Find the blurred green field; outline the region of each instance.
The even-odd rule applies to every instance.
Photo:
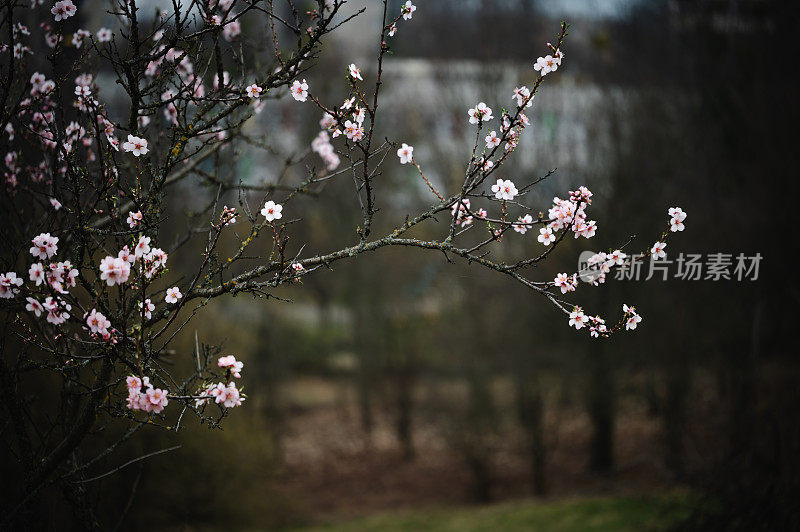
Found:
[[[319,531],[407,531],[429,530],[440,531],[496,531],[501,530],[576,531],[661,531],[673,528],[690,515],[690,497],[682,493],[659,496],[641,497],[595,497],[554,501],[524,500],[479,507],[466,507],[385,513],[361,519],[304,529]]]

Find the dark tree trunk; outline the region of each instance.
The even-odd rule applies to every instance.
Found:
[[[610,364],[608,350],[605,343],[601,341],[595,341],[590,349],[589,363],[590,375],[589,373],[588,406],[592,429],[590,459],[591,470],[601,474],[610,474],[614,466],[614,457],[613,453],[614,441],[615,395],[613,373]]]

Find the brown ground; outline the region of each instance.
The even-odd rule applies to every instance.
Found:
[[[293,402],[283,438],[283,463],[279,477],[282,489],[305,502],[314,519],[342,518],[401,508],[455,504],[472,502],[472,477],[464,461],[448,442],[445,417],[418,411],[414,433],[416,456],[413,460],[404,460],[387,415],[377,408],[372,436],[368,438],[362,429],[352,390],[314,383],[312,392],[306,387],[301,395],[308,404],[302,405]],[[548,496],[560,497],[578,494],[614,493],[639,494],[666,490],[675,485],[663,463],[662,441],[658,419],[648,415],[643,405],[621,401],[615,435],[615,473],[606,477],[588,472],[590,429],[588,416],[577,406],[548,407],[547,415],[549,455],[547,461]],[[498,436],[492,440],[492,500],[500,500],[531,496],[530,463],[525,454],[524,435],[510,422],[502,422]],[[318,399],[308,402],[309,395]],[[507,412],[501,403],[499,411]]]

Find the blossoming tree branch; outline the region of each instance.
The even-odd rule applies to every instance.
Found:
[[[463,113],[474,131],[474,143],[465,156],[463,180],[457,190],[438,188],[414,157],[415,148],[397,139],[380,140],[376,137],[384,59],[417,12],[410,0],[390,14],[385,0],[371,84],[355,63],[344,72],[349,97],[340,104],[315,91],[304,76],[329,34],[357,17],[339,14],[346,0],[318,0],[305,11],[292,0],[209,0],[173,0],[171,8],[145,18],[135,0],[110,2],[108,12],[118,23],[112,28],[73,28],[81,14],[71,0],[9,0],[1,10],[0,141],[5,158],[3,206],[4,218],[0,287],[3,321],[0,381],[19,459],[27,472],[26,502],[46,485],[71,483],[94,471],[102,459],[147,423],[177,430],[188,413],[213,427],[243,401],[242,362],[207,345],[176,355],[193,359],[193,371],[182,376],[171,373],[164,362],[172,342],[204,305],[224,294],[250,293],[262,297],[336,262],[387,246],[417,247],[460,259],[511,278],[552,304],[570,325],[601,338],[636,326],[642,319],[632,305],[607,321],[562,298],[578,289],[580,272],[561,273],[554,279],[533,279],[534,268],[569,237],[593,238],[598,225],[587,217],[593,194],[585,187],[567,192],[543,213],[526,201],[533,187],[551,174],[530,180],[505,174],[504,168],[531,122],[527,114],[544,79],[564,67],[566,23],[534,62],[535,82],[485,99],[510,101],[510,110],[495,111],[483,101]],[[308,142],[325,167],[293,186],[278,180],[247,186],[226,177],[220,156],[244,144],[257,144],[242,128],[272,99],[292,98],[299,112],[320,115],[320,133]],[[361,220],[350,243],[312,255],[293,236],[293,225],[303,223],[305,213],[291,200],[321,188],[332,179],[351,181]],[[376,235],[381,169],[394,164],[411,165],[431,194],[428,206],[395,222],[392,232]],[[178,243],[163,240],[167,201],[177,184],[195,179],[217,188],[216,199],[188,219],[192,226]],[[68,421],[43,432],[31,411],[57,409],[37,402],[26,386],[32,373],[50,373],[62,387]],[[130,427],[119,442],[95,457],[77,453],[100,419],[121,418]],[[491,247],[500,245],[509,232],[537,234],[542,252],[513,262],[495,261]],[[261,28],[271,64],[252,64],[240,45],[243,24]],[[185,242],[200,239],[204,248],[191,274],[179,277],[168,269],[173,256],[186,252]],[[686,214],[679,208],[669,208],[669,224],[645,255],[663,259],[668,235],[682,230]],[[591,284],[603,283],[609,270],[624,263],[627,255],[619,249],[595,255],[589,262],[600,271]],[[99,79],[109,72],[124,95],[123,113],[103,97],[111,89]],[[425,240],[408,236],[411,228],[443,220],[439,239]],[[237,250],[220,257],[219,240],[226,234],[237,235]],[[233,189],[241,199],[237,208],[222,204],[218,197]],[[269,252],[253,256],[258,245]],[[286,165],[300,164],[289,156]]]

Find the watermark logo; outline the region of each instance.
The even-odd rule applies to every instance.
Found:
[[[650,256],[639,254],[626,257],[622,264],[614,265],[609,272],[605,256],[592,251],[584,251],[579,256],[577,275],[583,282],[594,283],[605,271],[616,280],[648,281],[654,278],[665,281],[671,279],[691,281],[757,281],[763,256],[758,252],[754,255],[723,253],[710,253],[704,254],[682,253],[673,258],[654,259]]]

